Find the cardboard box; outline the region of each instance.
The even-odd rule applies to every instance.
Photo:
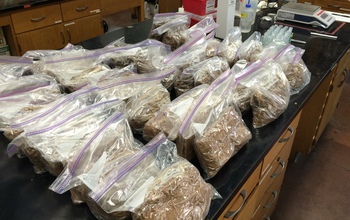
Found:
[[[183,6],[185,11],[193,13],[199,15],[205,15],[211,13],[215,11],[216,1],[214,0],[183,0]]]
[[[0,46],[0,55],[10,55],[10,53],[9,46],[7,45],[3,45],[5,46]]]
[[[2,27],[0,27],[0,46],[4,46],[7,45],[6,41]]]

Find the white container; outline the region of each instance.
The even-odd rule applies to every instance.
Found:
[[[248,4],[250,3],[246,4],[241,13],[240,24],[241,32],[243,33],[247,33],[251,31],[251,27],[252,25],[255,12],[254,11],[250,4]]]
[[[216,31],[216,37],[223,39],[227,36],[228,32],[233,28],[234,24],[234,20],[235,8],[236,0],[220,0],[218,1],[217,10],[217,18],[216,23],[220,24]]]

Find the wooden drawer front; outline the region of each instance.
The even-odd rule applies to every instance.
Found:
[[[63,18],[64,21],[69,21],[78,18],[80,18],[95,14],[100,13],[100,1],[98,0],[74,0],[76,1],[71,1],[63,3],[61,3],[61,6]]]
[[[62,48],[68,43],[66,37],[64,36],[64,32],[63,25],[61,24],[56,24],[58,25],[54,25],[36,30],[27,32],[20,34],[17,35],[17,40],[20,48],[20,52],[22,56],[26,51],[30,50],[49,49],[60,49]]]
[[[255,188],[251,195],[248,199],[246,203],[242,209],[237,215],[234,219],[237,220],[244,220],[251,219],[253,216],[257,203],[257,188]]]
[[[67,35],[67,38],[68,42],[73,44],[96,37],[103,34],[104,33],[103,28],[101,22],[101,18],[100,14],[96,15],[95,15],[84,18],[79,19],[66,23],[64,23],[65,30]]]
[[[232,219],[238,215],[242,209],[253,190],[256,186],[259,180],[259,178],[261,170],[261,164],[259,164],[259,165],[256,169],[251,175],[239,191],[239,193],[232,199],[230,203],[225,210],[218,219]]]
[[[315,5],[317,5],[321,6],[322,9],[329,9],[333,11],[336,11],[345,13],[349,13],[350,11],[350,2],[349,2],[346,0],[335,0],[331,1],[327,0],[315,0]]]
[[[288,163],[288,159],[291,149],[294,138],[294,135],[283,148],[270,167],[266,173],[261,179],[258,186],[257,197],[257,202],[261,201],[268,187],[274,182],[282,178],[283,180],[283,174],[285,171]]]
[[[263,161],[262,172],[262,176],[264,175],[271,164],[283,147],[287,142],[289,142],[292,137],[293,137],[299,122],[301,112],[300,112],[293,121],[288,128],[283,134],[279,140],[272,148],[270,151],[265,157]]]
[[[281,186],[284,178],[285,170],[279,175],[279,176],[267,189],[261,201],[257,206],[256,210],[253,215],[253,220],[261,220],[263,219],[272,213],[277,203],[278,198],[280,193]]]
[[[349,69],[350,67],[350,48],[343,56],[339,62],[337,67],[337,71],[340,71],[338,70],[342,71],[343,68],[346,67]]]
[[[14,29],[17,34],[36,29],[52,25],[57,24],[62,22],[62,19],[60,7],[57,3],[56,5],[52,5],[38,8],[30,9],[15,13],[11,14],[11,17],[14,25]]]

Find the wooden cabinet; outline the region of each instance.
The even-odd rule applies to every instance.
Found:
[[[271,215],[276,205],[282,183],[293,143],[301,114],[300,112],[281,136],[279,140],[271,149],[260,164],[251,175],[239,191],[239,193],[235,196],[219,218],[220,220],[228,219],[241,220],[256,219],[260,220]]]
[[[350,51],[347,51],[338,64],[334,66],[331,72],[327,76],[320,86],[316,90],[309,99],[303,108],[303,109],[299,125],[299,131],[296,135],[291,156],[294,157],[301,153],[306,155],[310,153],[320,137],[329,121],[337,105],[343,88],[343,84],[349,72],[350,64]]]
[[[64,23],[65,35],[66,38],[69,43],[74,44],[82,41],[87,40],[100,35],[103,34],[103,28],[100,15],[99,14],[97,15],[89,16],[84,18],[78,19],[75,20],[70,22]]]
[[[322,6],[321,7],[322,9],[327,10],[344,13],[350,13],[350,2],[347,0],[314,0],[314,5]]]
[[[61,3],[61,7],[63,19],[65,21],[70,21],[74,19],[80,18],[92,15],[99,14],[101,6],[100,5],[100,0],[74,0],[76,1],[72,1]]]
[[[182,5],[182,1],[180,0],[160,0],[158,1],[159,7],[159,11],[160,13],[173,12],[177,12],[179,7],[183,6]]]
[[[62,23],[62,19],[61,10],[59,4],[55,4],[53,5],[52,5],[26,10],[14,13],[11,14],[11,18],[14,26],[15,33],[17,34],[41,28],[60,23]]]
[[[46,49],[61,49],[69,43],[74,44],[103,34],[104,32],[102,24],[102,19],[100,13],[100,0],[75,0],[73,1],[66,1],[60,4],[59,3],[23,10],[17,12],[11,13],[11,17],[13,24],[19,52],[22,56],[27,50]]]
[[[62,24],[56,24],[58,25],[53,25],[48,27],[42,28],[35,30],[23,33],[17,35],[18,46],[21,53],[23,55],[26,51],[31,50],[38,48],[43,49],[53,49],[62,48],[68,43],[67,38],[65,35],[64,29]]]

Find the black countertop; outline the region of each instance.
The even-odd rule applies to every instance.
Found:
[[[10,11],[14,11],[19,9],[28,8],[45,4],[62,1],[63,0],[4,0],[0,1],[0,13]]]
[[[337,32],[338,39],[335,40],[317,37],[310,37],[308,32],[296,30],[294,30],[294,39],[303,40],[307,44],[294,44],[306,49],[303,59],[308,67],[312,74],[311,81],[309,85],[297,95],[292,96],[287,110],[276,120],[263,128],[255,129],[252,126],[251,115],[244,116],[244,120],[252,132],[254,138],[240,150],[219,172],[214,178],[209,181],[217,190],[223,198],[212,201],[210,210],[207,219],[217,219],[227,205],[254,170],[259,164],[287,127],[294,119],[310,96],[330,72],[332,68],[340,59],[349,47],[350,43],[350,24],[346,24]],[[7,141],[0,133],[0,147],[1,151],[0,156],[0,207],[2,207],[2,212],[0,212],[0,219],[45,219],[95,219],[86,205],[73,205],[70,199],[69,192],[62,195],[55,194],[47,188],[56,179],[48,174],[37,175],[33,172],[31,164],[27,158],[21,159],[14,157],[9,159],[6,154]],[[132,28],[126,28],[115,31],[94,39],[80,43],[86,48],[92,49],[102,47],[114,40],[125,35],[125,41],[129,43],[136,43],[146,38],[151,25],[151,19]]]

